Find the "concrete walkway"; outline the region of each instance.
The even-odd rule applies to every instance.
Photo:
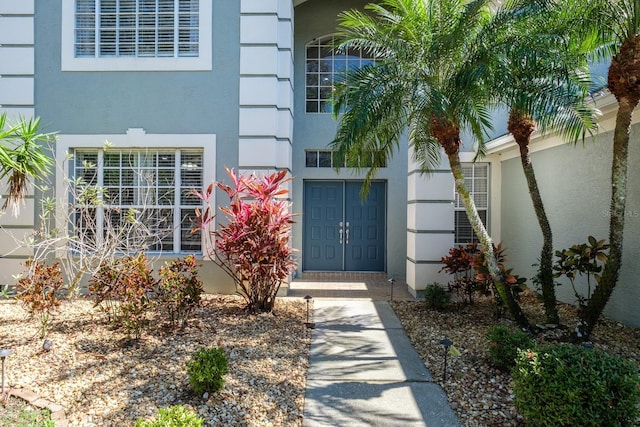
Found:
[[[460,425],[449,405],[445,394],[438,384],[433,384],[431,375],[411,345],[398,319],[387,301],[336,299],[314,299],[314,319],[316,326],[312,333],[312,337],[304,409],[303,427],[329,426],[333,427],[352,426],[426,426],[431,427]]]

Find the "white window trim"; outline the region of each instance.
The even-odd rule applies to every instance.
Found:
[[[75,26],[75,0],[62,0],[61,71],[208,71],[212,70],[212,0],[199,0],[199,57],[179,57],[175,58],[155,57],[134,57],[76,58],[74,52],[75,38],[74,34]]]
[[[205,188],[215,180],[215,172],[216,134],[146,134],[142,128],[127,129],[127,134],[78,135],[58,134],[55,148],[56,158],[60,162],[65,162],[72,150],[77,149],[104,148],[105,142],[109,142],[114,149],[142,149],[146,148],[161,149],[198,149],[203,151],[203,184]],[[55,190],[57,205],[57,229],[65,229],[68,225],[64,220],[67,207],[69,203],[68,179],[66,165],[57,165],[63,168],[64,173],[56,172]],[[202,232],[202,255],[205,259],[209,259],[209,249],[206,245],[208,241],[205,237],[209,232],[215,229],[215,219],[209,226],[209,230]],[[63,247],[57,255],[62,258],[67,249]],[[216,206],[214,199],[211,206]],[[173,252],[168,255],[176,256]]]
[[[475,162],[473,157],[470,155],[474,153],[461,153],[461,167],[471,167],[475,168],[479,166],[486,167],[487,169],[487,207],[475,207],[479,211],[486,211],[485,227],[489,233],[490,232],[491,226],[491,221],[492,193],[491,189],[492,181],[492,163],[483,161]],[[455,237],[457,234],[455,228],[455,217],[454,220],[454,245],[466,244],[461,242],[457,242]],[[454,202],[454,212],[465,212],[464,207],[457,207]],[[474,196],[474,192],[469,188],[466,189],[472,194],[472,199]],[[457,191],[454,190],[454,196],[457,200]],[[465,175],[465,179],[470,178]]]

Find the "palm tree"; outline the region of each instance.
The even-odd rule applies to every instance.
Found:
[[[608,74],[608,89],[616,98],[618,105],[613,141],[613,154],[611,170],[611,184],[612,188],[609,217],[609,254],[601,277],[588,302],[582,319],[585,323],[583,333],[587,337],[591,334],[617,283],[622,259],[625,215],[627,192],[627,179],[629,136],[632,114],[640,101],[640,63],[637,59],[640,55],[640,0],[574,0],[565,2],[567,26],[572,25],[572,31],[587,39],[599,36],[605,47],[610,47],[613,55]]]
[[[460,161],[461,129],[468,129],[478,141],[479,154],[483,152],[485,132],[490,125],[490,79],[486,78],[488,62],[475,50],[483,44],[479,38],[494,15],[490,0],[384,0],[366,6],[367,13],[355,10],[344,12],[339,16],[339,50],[360,49],[376,57],[376,63],[345,74],[344,83],[337,86],[334,111],[339,120],[336,136],[331,145],[337,152],[339,160],[364,151],[375,152],[374,163],[366,175],[369,180],[398,147],[402,133],[408,128],[410,146],[423,170],[428,171],[440,163],[441,148],[448,158],[456,189],[463,201],[467,216],[481,244],[491,277],[502,300],[522,328],[531,330],[531,326],[514,297],[497,263],[491,238],[487,232],[465,185]]]
[[[28,119],[20,118],[15,124],[9,125],[6,114],[1,114],[0,119],[0,178],[8,178],[8,193],[2,208],[11,207],[14,216],[18,216],[20,207],[19,202],[24,200],[30,180],[42,180],[46,177],[53,162],[50,156],[46,154],[41,144],[50,140],[53,134],[46,134],[39,131],[40,118]]]
[[[537,276],[542,291],[547,323],[559,324],[552,266],[553,256],[553,235],[539,189],[530,155],[531,136],[536,129],[543,133],[552,130],[569,141],[574,143],[585,136],[585,132],[593,133],[597,128],[597,110],[585,101],[588,94],[590,81],[587,68],[587,57],[580,44],[574,42],[565,34],[562,25],[558,29],[552,17],[556,3],[545,0],[511,0],[504,9],[504,17],[496,20],[501,27],[492,29],[494,36],[488,49],[498,49],[497,61],[494,66],[494,93],[501,104],[509,110],[508,130],[519,147],[521,162],[534,209],[543,237]]]

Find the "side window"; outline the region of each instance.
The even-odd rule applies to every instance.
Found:
[[[487,225],[489,205],[489,165],[486,163],[471,163],[462,165],[463,173],[465,177],[465,184],[476,206],[479,215],[483,223]],[[463,244],[478,240],[467,217],[462,200],[456,191],[454,212],[455,218],[455,244]]]
[[[331,113],[331,101],[333,93],[333,84],[340,78],[340,74],[348,70],[353,70],[375,61],[360,50],[351,50],[344,54],[334,54],[333,50],[334,36],[331,35],[314,40],[306,46],[306,69],[305,73],[306,87],[306,99],[305,108],[307,113]]]

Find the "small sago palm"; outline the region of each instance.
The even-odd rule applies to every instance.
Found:
[[[425,173],[439,164],[442,149],[447,156],[457,191],[464,203],[466,214],[481,244],[491,277],[502,300],[522,328],[531,329],[530,324],[520,308],[497,263],[493,250],[493,243],[482,222],[465,184],[460,161],[461,129],[469,130],[478,142],[479,153],[483,154],[485,133],[490,124],[490,90],[485,77],[488,62],[477,51],[483,31],[495,15],[489,0],[385,0],[365,6],[368,13],[355,10],[344,12],[339,16],[339,51],[351,48],[361,49],[376,58],[375,64],[347,73],[344,82],[337,86],[334,109],[340,123],[332,146],[337,152],[338,160],[364,152],[375,152],[373,165],[366,174],[368,181],[398,147],[402,133],[408,129],[410,147]]]

